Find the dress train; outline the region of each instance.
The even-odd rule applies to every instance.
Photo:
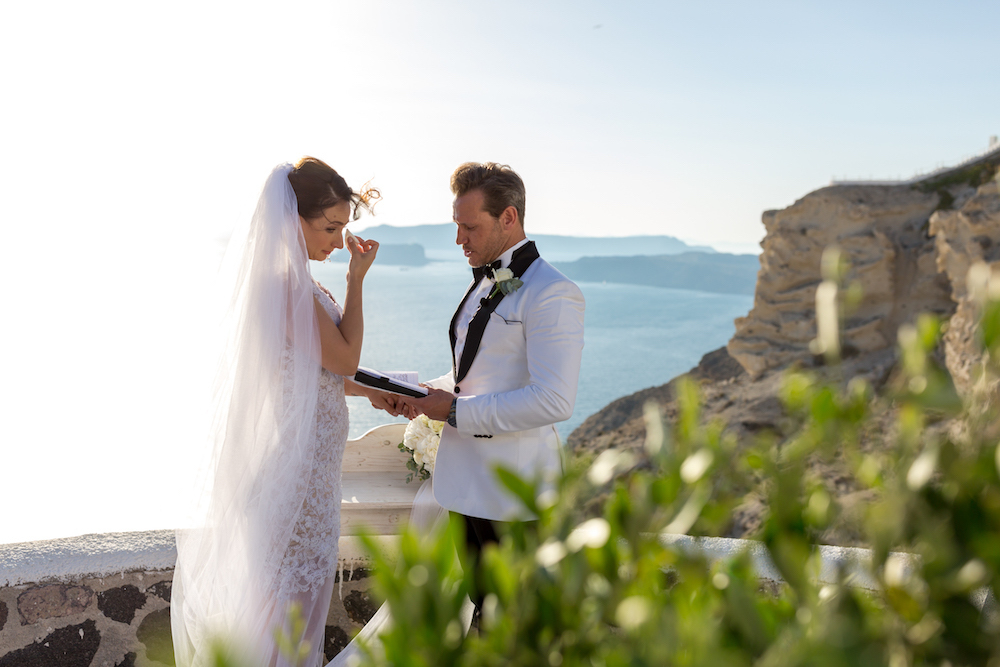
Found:
[[[352,640],[326,667],[353,667],[359,664],[363,653],[360,645],[365,645],[377,652],[379,647],[378,636],[391,628],[392,619],[388,603],[383,603],[373,616]],[[439,505],[433,497],[433,477],[421,484],[414,499],[409,521],[409,525],[416,528],[423,533],[436,529],[448,520],[448,511]],[[460,616],[463,631],[467,631],[471,623],[474,607],[471,601],[467,597]]]

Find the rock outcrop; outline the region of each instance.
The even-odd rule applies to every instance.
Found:
[[[977,262],[986,262],[994,271],[1000,269],[1000,185],[995,180],[984,185],[958,210],[937,211],[930,219],[930,232],[935,241],[937,267],[948,279],[951,289],[951,297],[957,306],[944,337],[945,363],[959,391],[966,394],[974,381],[974,370],[981,361],[975,337],[976,305],[970,297],[966,282],[969,269]]]
[[[831,186],[809,194],[785,210],[764,213],[765,236],[753,310],[736,321],[736,334],[726,347],[707,354],[687,375],[701,384],[704,419],[721,421],[740,437],[766,429],[782,437],[786,419],[777,396],[784,370],[791,365],[810,366],[823,362],[811,353],[809,343],[816,336],[815,293],[820,280],[820,257],[827,246],[836,244],[851,266],[845,281],[859,283],[864,296],[844,320],[842,378],[863,377],[876,391],[886,383],[895,364],[897,329],[926,311],[949,319],[944,345],[945,362],[960,391],[967,391],[981,362],[975,339],[976,306],[969,295],[965,280],[970,266],[981,260],[1000,270],[1000,182],[997,175],[1000,152],[995,152],[981,161],[916,185]],[[675,380],[617,400],[583,422],[567,439],[574,454],[589,455],[611,447],[633,450],[641,463],[644,456],[643,405],[652,400],[668,421],[676,415]],[[812,472],[823,479],[848,516],[852,505],[863,506],[869,492],[859,489],[842,469],[818,462]],[[759,498],[748,498],[735,514],[730,536],[739,537],[752,533],[766,510]],[[831,544],[852,544],[851,530],[841,527],[824,538]]]
[[[844,349],[850,352],[872,352],[894,345],[897,328],[918,313],[928,311],[948,315],[954,307],[947,282],[939,276],[935,264],[933,239],[928,236],[928,221],[944,195],[904,186],[831,186],[809,194],[785,210],[764,212],[763,219],[766,230],[754,306],[748,315],[736,321],[736,333],[726,348],[752,377],[811,357],[809,343],[816,336],[815,293],[820,280],[820,257],[827,246],[838,245],[851,266],[845,282],[857,282],[863,291],[862,302],[844,319],[842,336]],[[968,186],[960,186],[949,196],[962,197],[972,193]]]

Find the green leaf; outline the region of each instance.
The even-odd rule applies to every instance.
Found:
[[[502,485],[520,500],[527,510],[537,515],[538,511],[536,497],[536,489],[534,485],[521,478],[517,473],[502,466],[495,466],[494,471]]]

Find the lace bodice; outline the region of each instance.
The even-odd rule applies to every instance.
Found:
[[[344,377],[322,369],[318,388],[314,461],[304,503],[282,563],[279,587],[283,593],[317,591],[335,570],[337,562],[337,547],[340,534],[341,474],[343,455],[348,433],[349,421],[344,392]],[[329,292],[318,283],[314,283],[314,294],[336,324],[340,323],[342,310]]]

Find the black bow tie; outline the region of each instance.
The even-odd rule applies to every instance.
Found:
[[[478,284],[484,276],[492,276],[492,273],[501,268],[501,261],[499,259],[480,267],[473,267],[474,282]],[[490,273],[487,273],[488,269]]]

